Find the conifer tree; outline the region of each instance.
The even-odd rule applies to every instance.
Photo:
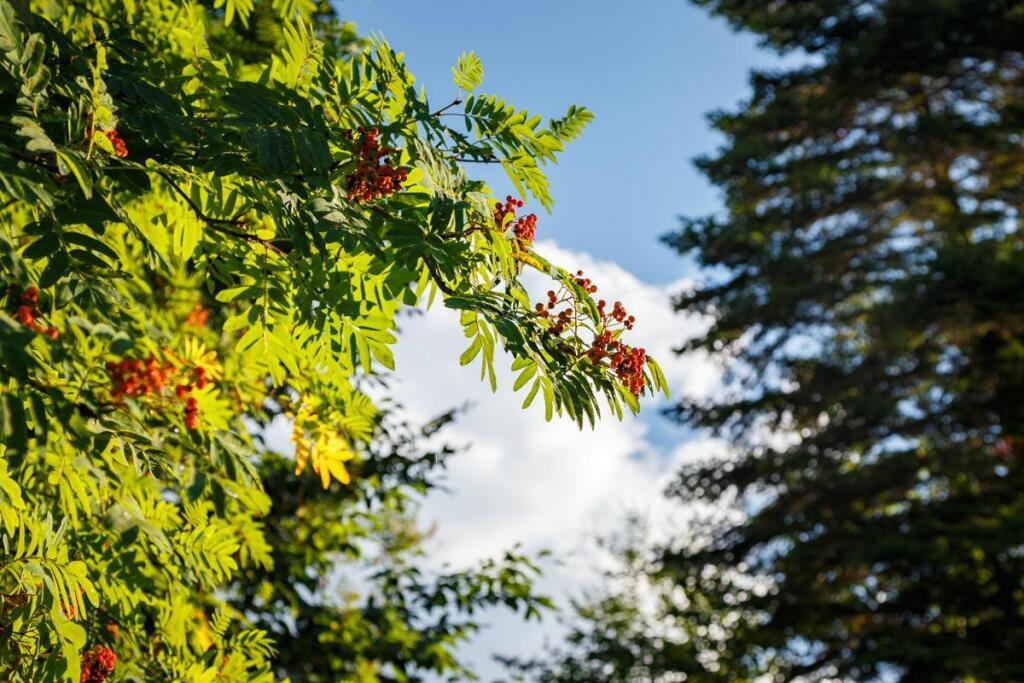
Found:
[[[667,242],[681,253],[693,255],[710,275],[701,287],[678,297],[679,310],[713,315],[711,330],[685,346],[710,352],[731,365],[733,382],[725,397],[679,404],[673,413],[685,424],[715,431],[732,443],[734,455],[686,465],[669,494],[682,501],[735,507],[742,519],[721,515],[681,534],[647,571],[661,600],[653,621],[664,630],[622,644],[607,664],[608,680],[806,680],[1007,681],[1024,679],[1024,299],[1024,247],[1020,223],[1024,197],[1024,3],[1007,0],[916,0],[820,1],[697,0],[737,28],[758,34],[765,45],[793,58],[786,67],[753,73],[751,98],[736,111],[715,113],[711,119],[726,143],[697,165],[724,194],[723,214],[687,220]],[[625,615],[641,626],[645,620],[618,608],[582,626],[567,657],[542,680],[568,680],[604,657],[600,636]]]

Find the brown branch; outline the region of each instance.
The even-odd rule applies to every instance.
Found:
[[[493,164],[501,163],[501,160],[492,157],[472,158],[464,156],[454,156],[449,158],[453,161],[461,163],[470,163]]]
[[[51,173],[56,173],[57,169],[55,165],[51,165],[40,159],[39,158],[30,156],[17,151],[11,151],[9,152],[12,157],[31,163]]]
[[[495,232],[501,234],[505,231],[488,226],[480,225],[469,225],[461,232],[440,233],[440,236],[449,239],[457,238],[479,232]]]
[[[452,102],[438,110],[432,113],[431,116],[440,116],[450,109],[462,103],[462,99],[460,97],[456,97]]]

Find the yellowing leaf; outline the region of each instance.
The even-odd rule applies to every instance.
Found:
[[[346,440],[328,429],[323,428],[313,450],[312,457],[312,468],[319,474],[322,484],[325,489],[329,488],[332,477],[347,485],[351,481],[350,476],[343,463],[352,459],[353,455]]]
[[[327,424],[307,405],[303,405],[295,417],[291,441],[295,444],[296,474],[301,474],[309,463],[319,477],[324,488],[328,489],[332,480],[337,480],[344,484],[351,483],[351,477],[344,463],[355,457],[347,438]]]

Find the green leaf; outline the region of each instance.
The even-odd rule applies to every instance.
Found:
[[[524,400],[522,406],[524,410],[528,408],[532,403],[540,388],[541,384],[541,380],[539,378],[534,381],[530,390]]]
[[[80,246],[87,250],[103,256],[111,261],[116,263],[118,260],[118,254],[110,247],[99,240],[86,234],[69,231],[63,234],[63,239],[73,244]]]
[[[59,236],[55,233],[50,232],[45,234],[31,244],[22,252],[22,256],[27,259],[40,259],[50,256],[60,248],[60,241]]]
[[[84,196],[88,199],[92,197],[92,182],[84,163],[77,153],[63,150],[57,150],[58,168],[58,172],[65,176],[70,174],[74,176],[82,190]]]
[[[541,377],[540,379],[545,408],[545,421],[551,421],[554,413],[554,394],[550,380],[545,377]]]
[[[523,387],[537,372],[537,364],[531,364],[524,369],[517,378],[512,389],[516,392]]]
[[[556,137],[563,142],[569,142],[579,137],[587,125],[594,119],[594,115],[590,111],[583,107],[571,105],[568,110],[567,114],[562,118],[550,121],[549,127]]]
[[[39,277],[39,286],[43,288],[48,288],[55,284],[58,280],[69,272],[70,268],[70,262],[67,253],[62,250],[54,253]]]
[[[464,91],[471,92],[481,84],[484,73],[482,63],[473,51],[467,53],[463,53],[458,59],[457,64],[452,70],[455,84]]]
[[[460,365],[464,366],[472,362],[481,350],[483,346],[483,341],[481,336],[476,336],[468,348],[459,357]]]

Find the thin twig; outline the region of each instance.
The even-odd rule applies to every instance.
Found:
[[[457,296],[458,292],[451,288],[443,278],[430,258],[425,255],[422,258],[435,283],[442,292],[450,296]],[[373,204],[369,209],[389,220],[396,220],[385,208]]]
[[[243,227],[248,224],[240,218],[224,219],[208,216],[198,206],[170,176],[164,172],[156,171],[188,205],[198,218],[205,222],[210,228],[218,232],[259,244],[273,250],[281,256],[287,258],[287,254],[270,240],[261,238],[256,235],[235,229],[229,226]]]
[[[491,157],[474,158],[463,156],[454,156],[450,159],[455,162],[466,163],[477,163],[490,164],[501,163],[501,160]]]
[[[433,116],[440,116],[450,109],[462,103],[462,99],[460,97],[456,97],[452,102],[431,114]]]
[[[450,296],[456,296],[459,294],[449,286],[438,271],[432,261],[428,257],[424,256],[423,259],[425,264],[435,283],[442,292]]]

